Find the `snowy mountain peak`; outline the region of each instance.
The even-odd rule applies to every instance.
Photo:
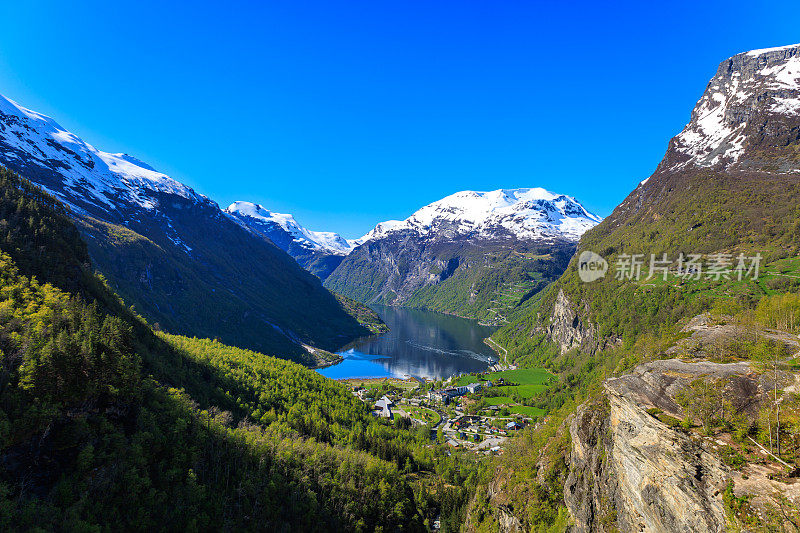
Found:
[[[190,188],[157,171],[128,154],[113,154],[98,150],[61,126],[50,117],[23,107],[12,100],[0,95],[0,162],[14,168],[24,169],[26,174],[41,177],[42,186],[78,211],[84,212],[96,209],[105,212],[114,212],[120,199],[149,210],[158,207],[157,193],[173,194],[195,201],[208,201],[205,197],[196,193]]]
[[[674,138],[672,146],[679,156],[678,160],[670,162],[673,169],[682,168],[689,164],[706,167],[722,164],[727,165],[738,162],[748,147],[750,128],[755,120],[796,118],[800,113],[800,44],[740,53],[722,62],[693,111],[690,122],[679,135]]]
[[[395,232],[410,231],[427,238],[452,238],[463,237],[486,238],[501,236],[511,236],[525,240],[541,240],[564,239],[577,241],[584,232],[599,223],[602,219],[586,210],[578,201],[571,197],[550,192],[542,188],[521,188],[517,189],[500,189],[486,192],[472,191],[461,191],[425,206],[403,221],[388,221],[381,224],[356,242],[362,243],[369,240],[381,238]]]
[[[244,201],[235,201],[224,211],[240,221],[268,226],[272,225],[278,226],[284,231],[288,233],[295,242],[310,250],[318,250],[338,255],[345,255],[353,249],[353,243],[345,239],[335,232],[324,232],[308,230],[297,222],[291,214],[286,214],[271,212],[260,205]]]

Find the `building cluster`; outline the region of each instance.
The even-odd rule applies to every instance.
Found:
[[[525,426],[518,421],[514,420],[507,421],[505,424],[497,424],[495,420],[475,415],[464,415],[459,417],[452,422],[452,427],[463,435],[463,432],[492,434],[497,434],[504,435],[511,431],[516,431],[521,429]]]
[[[472,383],[467,385],[450,387],[439,390],[434,390],[429,392],[429,398],[431,401],[435,401],[447,404],[452,398],[464,395],[468,393],[473,394],[481,390],[483,386],[481,383]],[[491,386],[491,382],[486,382],[486,386]]]

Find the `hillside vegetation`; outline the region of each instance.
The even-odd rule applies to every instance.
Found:
[[[421,530],[440,513],[446,525],[458,521],[467,495],[476,482],[476,465],[448,457],[422,433],[399,429],[376,418],[346,388],[297,364],[217,342],[155,333],[123,304],[93,272],[78,233],[60,204],[14,174],[3,171],[0,192],[0,277],[0,347],[4,361],[0,394],[0,525],[3,530],[248,530],[252,529],[322,531]]]
[[[574,245],[568,243],[539,245],[516,242],[506,245],[500,243],[459,241],[430,243],[408,236],[399,243],[393,238],[367,243],[353,251],[326,280],[325,286],[338,293],[367,304],[394,305],[432,310],[466,317],[497,325],[504,324],[514,311],[562,273],[574,249]]]
[[[608,262],[610,268],[604,279],[585,284],[578,276],[576,255],[561,278],[536,297],[492,338],[509,350],[509,359],[525,366],[543,366],[558,376],[558,381],[534,404],[547,412],[546,422],[535,431],[528,431],[501,460],[493,483],[504,488],[492,500],[479,494],[469,515],[484,527],[499,520],[498,507],[514,508],[514,514],[527,528],[554,527],[567,521],[564,488],[570,474],[571,439],[567,423],[585,401],[602,411],[603,382],[608,378],[622,376],[644,362],[686,354],[673,348],[688,336],[687,321],[704,313],[744,326],[744,332],[772,328],[797,332],[797,293],[800,277],[798,228],[798,178],[754,173],[733,177],[702,170],[693,175],[666,175],[633,192],[604,222],[584,235],[578,249],[599,252]],[[771,449],[776,448],[775,406],[770,427],[767,400],[760,399],[766,415],[724,416],[700,405],[699,398],[709,398],[712,382],[700,379],[683,397],[687,414],[686,431],[731,439],[731,449],[742,458],[736,469],[755,461],[750,438]],[[681,253],[716,253],[762,255],[758,280],[748,276],[717,280],[679,274],[677,259]],[[717,361],[751,361],[762,375],[793,370],[783,355],[775,370],[766,362],[779,356],[753,332],[725,345],[712,345],[688,356]],[[782,420],[782,458],[790,464],[800,464],[796,443],[800,421],[796,417],[795,396],[787,392]],[[725,503],[734,523],[777,526],[782,520],[778,508],[762,507],[760,520],[750,505],[726,495]],[[625,254],[645,253],[640,279],[615,279],[617,261]],[[672,257],[666,281],[659,270],[650,278],[650,253]],[[611,514],[597,519],[610,526],[616,522]],[[682,421],[659,415],[673,425]]]

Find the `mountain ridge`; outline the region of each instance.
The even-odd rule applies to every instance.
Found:
[[[226,213],[232,215],[237,219],[244,219],[249,218],[254,219],[264,224],[273,224],[278,226],[290,235],[300,245],[313,250],[319,250],[338,255],[345,255],[353,249],[352,241],[345,240],[339,233],[319,231],[312,231],[299,224],[291,214],[286,214],[269,211],[261,205],[243,201],[235,201],[225,209]]]
[[[316,364],[316,355],[309,354],[304,345],[331,351],[368,332],[313,275],[300,268],[294,260],[267,239],[246,230],[226,215],[215,202],[127,154],[109,154],[97,149],[61,127],[55,120],[0,96],[0,163],[25,177],[70,207],[71,213],[86,240],[94,263],[116,291],[152,323],[170,332],[219,339],[227,343]]]
[[[754,337],[774,334],[775,316],[796,313],[798,255],[800,247],[800,121],[800,45],[792,45],[741,53],[722,61],[693,110],[688,124],[671,140],[659,165],[599,225],[583,234],[577,250],[599,253],[611,267],[605,277],[588,283],[579,278],[577,256],[540,299],[493,336],[517,364],[544,365],[559,373],[563,391],[541,400],[553,413],[528,445],[520,445],[514,458],[503,459],[485,494],[493,502],[491,515],[533,530],[562,519],[577,531],[694,529],[716,531],[725,526],[786,524],[786,517],[755,496],[747,476],[757,477],[759,468],[745,469],[760,458],[746,457],[749,443],[775,437],[772,424],[759,419],[757,411],[727,410],[739,417],[736,431],[707,418],[698,424],[698,391],[721,386],[719,401],[774,410],[780,393],[774,377],[768,396],[752,384],[736,389],[764,369],[762,356],[747,347]],[[681,275],[677,265],[680,255],[740,254],[761,255],[761,278],[740,280]],[[614,275],[614,264],[634,253],[645,258],[641,278],[625,279]],[[653,452],[671,441],[688,443],[687,434],[700,445],[695,453],[682,457],[670,451]],[[648,279],[648,260],[664,253],[670,261],[665,279]],[[536,464],[535,473],[526,481],[515,476],[520,460]],[[794,342],[798,322],[784,319],[785,336]],[[547,516],[541,511],[554,505],[567,505],[562,514]],[[793,488],[793,481],[770,486],[778,492]],[[655,403],[640,401],[649,385]],[[742,368],[733,375],[720,376],[727,367]],[[775,374],[791,370],[775,361]],[[665,479],[665,472],[674,468],[677,474]],[[773,358],[782,348],[767,349]],[[700,514],[686,510],[702,506]],[[668,416],[665,402],[674,407]]]
[[[378,223],[371,231],[357,239],[344,239],[339,233],[312,231],[299,224],[291,214],[275,213],[258,204],[241,200],[233,203],[224,211],[246,228],[269,239],[297,260],[299,264],[325,281],[346,257],[364,244],[404,233],[428,240],[468,239],[493,241],[497,239],[551,242],[562,240],[575,241],[586,230],[602,220],[599,216],[592,214],[573,197],[552,193],[542,188],[519,188],[488,191],[459,191],[422,207],[404,220],[389,220]]]
[[[584,208],[575,198],[550,192],[542,188],[518,188],[487,191],[459,191],[424,206],[402,221],[384,221],[356,242],[361,243],[383,237],[392,232],[412,231],[421,236],[453,238],[467,236],[479,238],[487,236],[493,238],[504,231],[510,236],[521,240],[550,239],[564,238],[568,240],[577,240],[583,232],[603,220]]]
[[[425,206],[403,221],[388,221],[377,225],[325,280],[325,287],[366,304],[406,305],[461,315],[494,324],[502,324],[517,307],[561,274],[574,250],[578,236],[601,220],[598,216],[591,214],[574,198],[537,188],[522,189],[501,189],[485,192],[461,191]],[[509,301],[508,292],[515,294]]]

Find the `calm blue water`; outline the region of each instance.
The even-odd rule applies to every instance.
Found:
[[[474,321],[434,312],[392,307],[375,306],[375,310],[392,330],[380,336],[361,339],[344,348],[340,353],[345,359],[339,364],[318,370],[324,376],[336,379],[355,377],[402,377],[413,376],[436,379],[458,374],[485,370],[490,363],[496,362],[498,356],[482,341],[496,331],[495,327],[483,326]]]

